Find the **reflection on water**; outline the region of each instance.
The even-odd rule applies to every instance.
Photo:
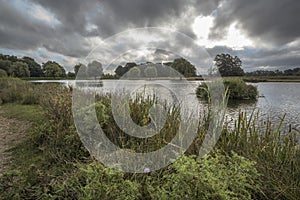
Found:
[[[300,130],[300,103],[299,105],[300,97],[300,83],[282,83],[267,82],[263,83],[255,83],[258,89],[260,97],[257,102],[241,102],[228,105],[227,112],[227,120],[232,121],[237,118],[239,111],[247,112],[249,116],[255,108],[260,114],[262,122],[269,119],[276,124],[280,121],[285,113],[285,127],[288,127],[290,123],[292,127]],[[196,88],[202,81],[189,81],[188,83],[178,80],[154,80],[150,81],[142,80],[136,80],[132,81],[128,80],[104,80],[95,82],[91,81],[87,82],[76,82],[76,84],[84,84],[81,86],[88,86],[102,93],[120,92],[129,91],[132,95],[136,92],[144,92],[147,94],[156,94],[158,97],[171,103],[179,99],[175,97],[180,97],[181,100],[188,101],[191,109],[200,109],[204,107],[205,103],[201,102],[196,98],[195,91]],[[69,85],[74,86],[75,81],[71,80],[52,80],[50,81],[33,81],[42,83],[57,82]]]

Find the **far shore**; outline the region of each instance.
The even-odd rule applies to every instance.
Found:
[[[258,83],[259,82],[300,82],[300,76],[242,76],[244,77],[239,77],[241,78],[246,82]],[[29,81],[42,80],[75,80],[75,78],[67,77],[32,77],[28,78],[23,78],[21,79]],[[147,78],[147,80],[182,80],[179,78],[172,78],[159,77],[155,78]],[[196,77],[185,77],[185,80],[192,81],[202,81],[204,80],[203,77],[198,76]],[[103,78],[100,80],[117,80],[119,79],[113,78]],[[226,78],[238,78],[234,76],[230,77],[223,77]],[[140,80],[138,79],[130,79],[133,80]]]

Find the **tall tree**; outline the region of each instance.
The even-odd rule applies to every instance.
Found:
[[[0,78],[7,77],[7,74],[5,70],[1,69],[0,70]]]
[[[23,62],[18,61],[16,62],[15,62],[11,65],[10,70],[10,75],[14,77],[30,77],[30,72],[27,64]]]
[[[196,70],[195,66],[190,63],[190,62],[183,58],[179,58],[175,59],[171,64],[171,67],[180,73],[185,77],[192,77],[196,76]]]
[[[126,73],[126,69],[120,65],[115,69],[115,74],[119,76],[120,77],[121,77]]]
[[[42,77],[44,76],[43,71],[40,64],[39,64],[32,58],[28,57],[24,57],[23,56],[22,61],[27,64],[30,72],[30,76],[33,77]]]
[[[145,76],[151,78],[157,77],[158,76],[157,69],[155,65],[149,65],[151,66],[147,66],[144,71]]]
[[[88,75],[87,74],[87,66],[83,64],[79,63],[80,64],[77,64],[74,66],[75,76],[77,79],[86,79]]]
[[[49,61],[43,64],[43,70],[46,77],[66,77],[66,73],[64,69],[64,68],[54,61]]]
[[[127,75],[128,78],[140,78],[141,76],[141,71],[138,67],[134,67],[132,68],[128,71],[126,75]]]
[[[92,61],[92,62],[88,64],[86,72],[87,72],[87,76],[90,77],[94,77],[94,79],[95,79],[100,76],[102,76],[103,72],[102,64],[100,62],[96,61]]]
[[[125,74],[132,68],[137,66],[137,64],[133,62],[128,62],[130,63],[126,63],[126,64],[123,68],[121,65],[116,68],[115,73],[120,77],[121,77]]]
[[[241,69],[242,61],[236,56],[234,57],[229,54],[217,54],[214,60],[217,67],[221,76],[243,76],[244,74],[244,72],[242,68]]]
[[[86,66],[84,64],[78,63],[80,64],[76,64],[74,67],[75,76],[77,76],[77,75],[80,69],[81,72],[85,72],[86,70]]]
[[[68,72],[67,75],[68,78],[75,78],[76,77],[74,72]]]
[[[11,69],[10,71],[11,64],[11,61],[7,60],[2,60],[1,58],[0,63],[0,69],[1,69],[5,71],[6,71],[7,75],[11,75],[10,74]]]

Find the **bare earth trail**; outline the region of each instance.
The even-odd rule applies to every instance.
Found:
[[[15,146],[23,140],[25,139],[25,133],[31,125],[31,123],[24,121],[23,121],[16,119],[3,117],[0,111],[0,173],[7,167],[6,165],[8,164],[11,158],[10,152],[8,152],[8,150]]]

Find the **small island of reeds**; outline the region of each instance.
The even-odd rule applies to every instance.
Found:
[[[223,81],[224,86],[227,91],[228,99],[230,103],[230,101],[241,100],[249,100],[256,101],[258,96],[258,91],[256,87],[255,86],[246,84],[241,78],[224,78]],[[209,98],[210,91],[214,88],[214,84],[209,84],[205,82],[203,82],[197,87],[196,92],[196,94],[199,99],[204,100],[208,100]]]

